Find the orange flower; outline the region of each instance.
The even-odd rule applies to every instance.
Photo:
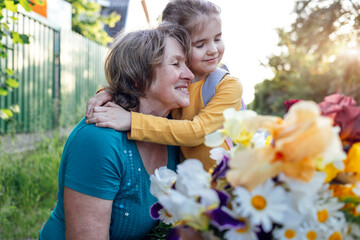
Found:
[[[315,160],[324,152],[332,138],[335,136],[332,131],[332,122],[329,118],[321,117],[319,107],[313,102],[306,101],[302,101],[295,104],[291,107],[282,124],[278,126],[273,133],[274,146],[273,146],[276,151],[282,154],[282,159],[279,159],[284,162],[285,168],[284,173],[288,176],[307,181],[311,179],[316,168],[315,164]]]
[[[234,157],[230,159],[229,164],[230,169],[226,172],[226,177],[228,181],[233,187],[238,186],[242,186],[250,190],[254,189],[256,186],[277,175],[282,171],[283,167],[281,162],[272,162],[274,158],[275,153],[273,148],[269,147],[261,147],[263,148],[250,149],[246,149],[237,153]]]
[[[233,154],[229,162],[230,169],[227,174],[227,179],[232,186],[240,185],[248,189],[252,189],[263,182],[267,179],[273,177],[282,172],[287,176],[304,181],[310,181],[314,175],[317,165],[325,167],[329,163],[336,160],[342,160],[344,156],[338,133],[333,131],[333,124],[330,118],[321,116],[319,108],[315,102],[307,101],[300,101],[293,105],[282,121],[272,119],[271,121],[263,116],[253,116],[252,121],[253,126],[265,126],[262,122],[266,123],[266,127],[272,137],[272,144],[259,148],[254,148],[240,149]],[[254,132],[257,129],[251,128]]]
[[[331,184],[330,186],[329,184],[329,189],[333,191],[333,196],[336,197],[355,197],[357,196],[353,193],[352,189],[354,186],[349,184],[345,185],[341,184]]]

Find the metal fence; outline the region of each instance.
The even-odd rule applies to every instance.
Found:
[[[84,115],[87,100],[105,83],[105,79],[103,67],[107,48],[89,40],[73,32],[61,31],[43,22],[20,13],[14,14],[19,20],[12,26],[14,30],[31,36],[29,44],[24,45],[18,44],[12,45],[8,39],[6,44],[14,49],[8,51],[6,59],[1,60],[1,66],[14,69],[19,81],[19,87],[15,89],[6,96],[0,96],[0,108],[4,108],[17,103],[20,108],[20,113],[15,115],[14,119],[10,121],[0,120],[0,134],[11,132],[31,132],[52,129],[58,126],[65,126],[74,125]]]

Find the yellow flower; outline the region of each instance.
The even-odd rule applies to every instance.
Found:
[[[360,179],[360,142],[353,144],[348,153],[347,157],[344,162],[345,166],[345,172],[352,172],[356,174],[359,181]]]
[[[327,165],[326,165],[324,169],[322,170],[326,173],[326,177],[325,182],[329,182],[335,178],[338,174],[339,172],[340,174],[340,170],[338,170],[332,163]]]
[[[226,137],[230,137],[233,142],[238,144],[240,143],[246,145],[256,131],[260,129],[267,129],[268,131],[272,131],[276,123],[281,123],[282,119],[278,117],[268,116],[261,116],[257,115],[254,111],[250,110],[240,111],[236,111],[233,107],[225,110],[223,114],[225,120],[223,129],[220,129],[212,133],[205,136],[205,144],[209,147],[216,147],[222,144]]]

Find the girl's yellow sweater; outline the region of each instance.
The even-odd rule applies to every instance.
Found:
[[[228,108],[234,108],[239,111],[241,107],[241,99],[243,91],[240,81],[236,78],[227,74],[217,85],[215,94],[208,104],[204,107],[202,96],[202,89],[205,79],[191,84],[189,88],[190,103],[189,107],[173,110],[172,115],[173,119],[152,116],[134,112],[131,113],[131,130],[128,135],[130,139],[135,140],[153,142],[170,145],[180,145],[183,156],[183,159],[195,158],[200,160],[203,164],[205,169],[209,170],[215,165],[215,161],[209,157],[209,152],[210,148],[204,145],[205,135],[209,134],[222,127],[224,122],[223,111]],[[221,145],[226,149],[230,149],[225,142]]]

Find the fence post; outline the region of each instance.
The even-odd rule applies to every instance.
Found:
[[[61,97],[60,90],[61,92],[60,85],[61,87],[60,80],[60,73],[61,71],[60,66],[61,68],[60,61],[60,31],[55,31],[54,38],[54,89],[54,122],[53,120],[55,129],[59,126],[60,106]]]

